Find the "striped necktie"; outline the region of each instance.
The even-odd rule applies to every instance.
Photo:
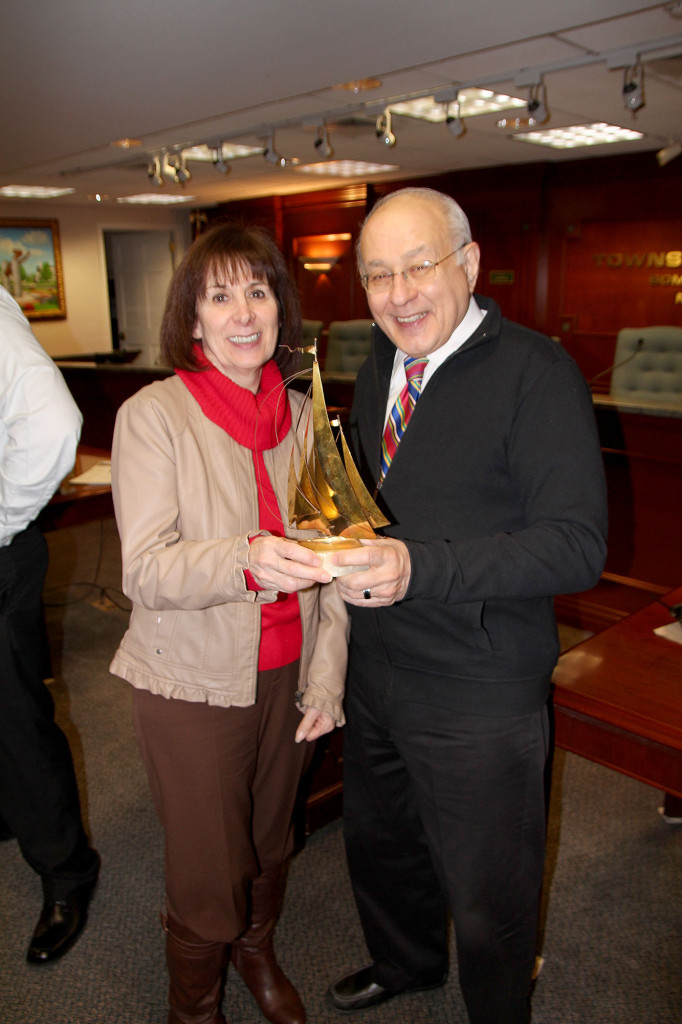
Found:
[[[381,448],[381,481],[385,477],[399,443],[404,433],[413,410],[421,391],[423,376],[428,359],[413,357],[407,357],[404,361],[406,383],[390,412],[384,432]]]

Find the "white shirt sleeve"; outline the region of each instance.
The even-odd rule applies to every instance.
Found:
[[[82,423],[82,417],[57,367],[37,342],[23,313],[5,289],[0,287],[0,546],[5,546],[34,519],[56,491],[61,481],[73,467]]]

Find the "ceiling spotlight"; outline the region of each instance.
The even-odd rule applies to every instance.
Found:
[[[656,154],[656,158],[658,162],[659,166],[663,167],[682,153],[682,144],[678,141],[671,141],[667,146],[659,150]]]
[[[170,156],[166,153],[163,154],[162,172],[173,180],[175,184],[182,185],[191,178],[191,173],[187,170],[185,158],[177,155]]]
[[[152,184],[161,187],[165,183],[161,171],[161,161],[159,155],[155,155],[149,163],[148,166],[148,176]]]
[[[324,159],[330,158],[333,154],[333,149],[329,141],[327,125],[325,123],[317,128],[317,134],[314,142],[314,146],[320,156]]]
[[[375,130],[377,138],[381,140],[388,148],[393,147],[396,143],[396,138],[392,131],[391,112],[387,109],[377,117]]]
[[[224,158],[223,151],[223,143],[213,151],[212,157],[212,161],[215,168],[221,173],[225,175],[229,174],[231,170],[231,164]]]
[[[267,139],[267,142],[263,154],[265,161],[274,166],[284,166],[285,162],[284,158],[278,153],[274,146],[274,132],[271,132]]]
[[[178,158],[175,166],[174,183],[183,185],[191,179],[191,174],[187,168],[185,158]]]
[[[529,89],[529,95],[527,107],[529,126],[544,124],[549,118],[549,113],[546,104],[546,92],[544,82],[540,81],[539,83],[531,85]]]
[[[623,101],[625,109],[629,110],[634,114],[644,105],[643,78],[643,70],[640,62],[630,67],[625,67],[622,91]]]
[[[451,104],[444,104],[446,116],[446,124],[451,134],[456,138],[461,137],[466,130],[465,126],[460,115],[460,103],[457,93]]]

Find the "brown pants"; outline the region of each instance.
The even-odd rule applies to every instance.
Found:
[[[165,882],[168,914],[204,940],[230,942],[248,926],[248,893],[250,882],[263,871],[279,868],[293,849],[292,815],[298,784],[312,754],[312,745],[293,741],[301,716],[294,702],[299,667],[297,662],[280,669],[258,673],[257,703],[249,707],[218,707],[162,697],[134,689],[133,713],[136,736],[149,779],[153,800],[165,834]]]

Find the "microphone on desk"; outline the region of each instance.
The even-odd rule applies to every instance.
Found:
[[[588,386],[590,386],[594,383],[614,370],[624,365],[629,362],[637,356],[641,350],[644,344],[644,338],[640,337],[637,341],[635,350],[623,359],[616,362],[587,381]]]

